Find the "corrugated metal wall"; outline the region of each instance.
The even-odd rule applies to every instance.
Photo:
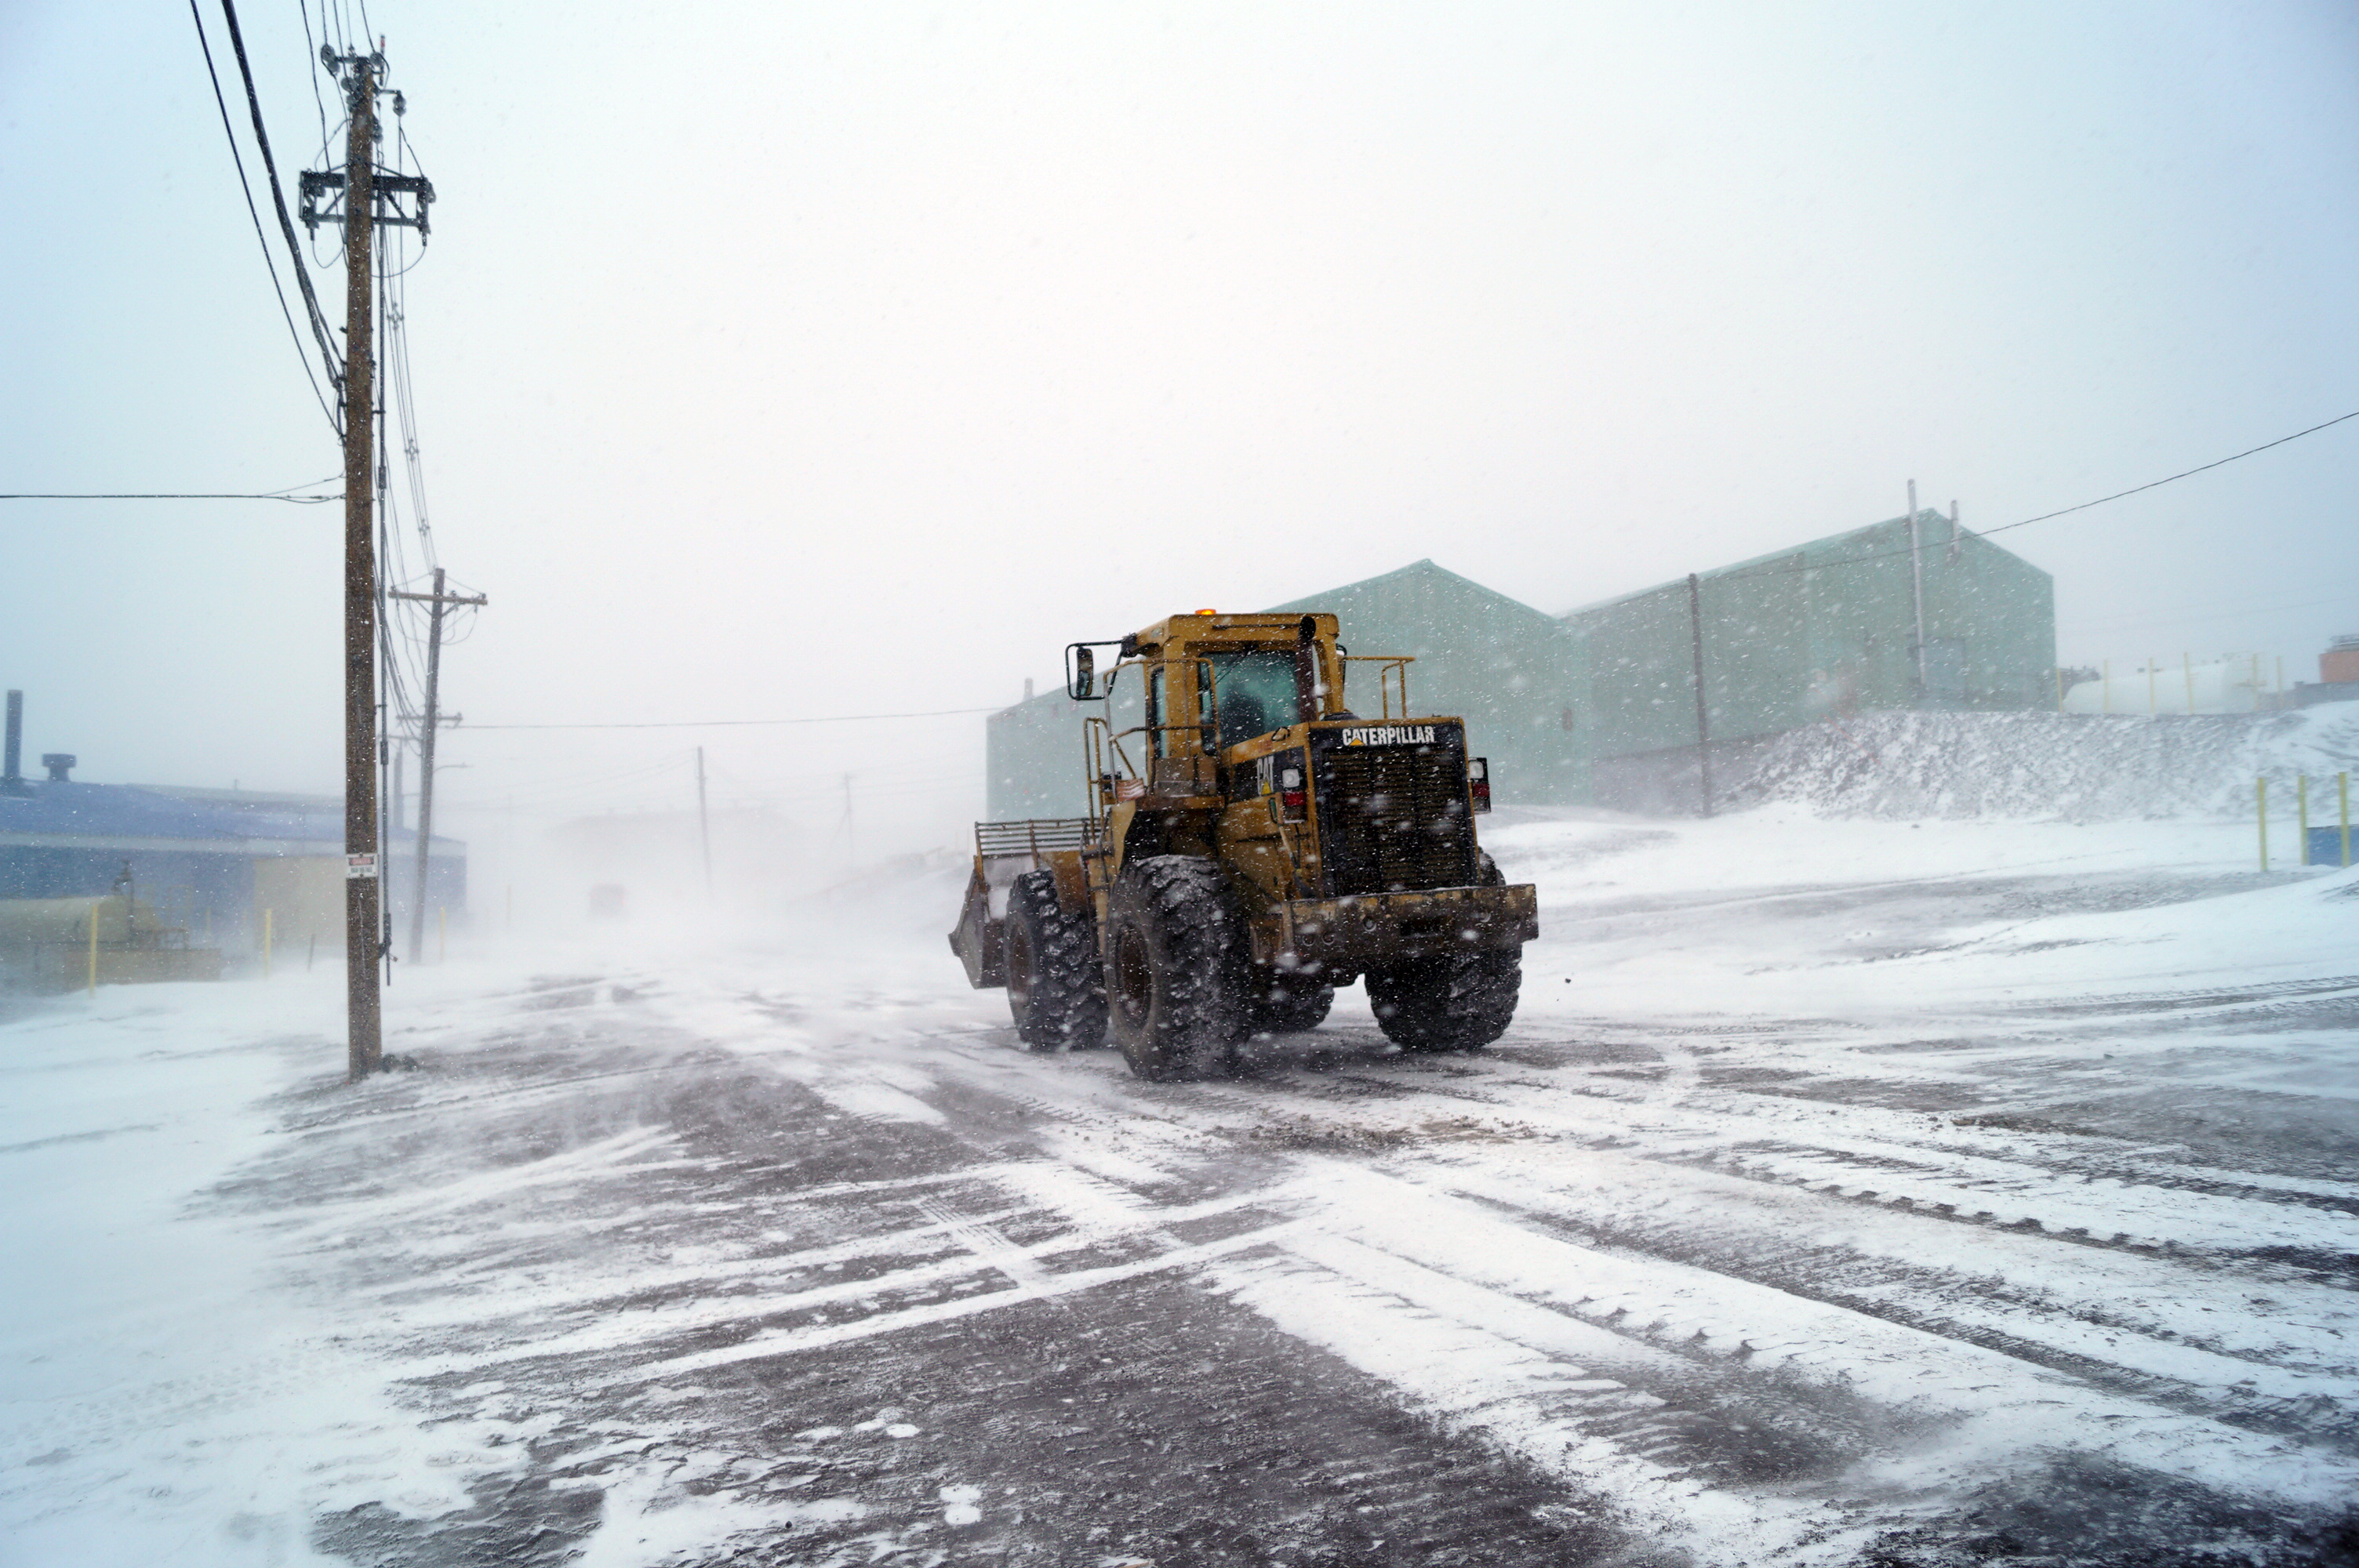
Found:
[[[2044,572],[1929,511],[1919,520],[1926,622],[1926,682],[1917,678],[1914,570],[1908,519],[1899,518],[1699,575],[1696,611],[1683,579],[1567,615],[1590,671],[1584,733],[1592,748],[1593,778],[1603,804],[1662,810],[1693,799],[1695,640],[1700,629],[1708,722],[1714,747],[1734,747],[1854,708],[2028,708],[2053,703],[2053,580]]]
[[[1060,687],[1053,689],[986,717],[987,821],[1080,816],[1087,811],[1081,731],[1084,719],[1100,711],[1099,705],[1072,701]]]

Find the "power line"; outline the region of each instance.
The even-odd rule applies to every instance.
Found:
[[[1994,533],[2027,525],[2099,505],[2183,479],[2223,465],[2317,432],[2353,418],[2359,418],[2359,409],[2348,414],[2243,451],[2181,472],[2093,501],[1982,532]]]
[[[246,499],[277,501],[300,504],[315,504],[342,500],[342,494],[291,494],[280,492],[16,492],[0,494],[0,500],[45,499],[99,500],[139,499],[144,500],[214,500]]]
[[[258,213],[234,132],[196,0],[190,0],[192,17],[200,36],[200,41],[222,119],[249,213],[285,319],[304,367],[307,379],[332,428],[341,429],[333,411],[312,372],[308,351],[303,349],[300,333],[294,322]],[[297,264],[298,277],[308,297],[309,292],[308,276],[302,273],[299,258]],[[317,330],[316,307],[314,303],[314,326]],[[331,365],[332,382],[334,372]]]
[[[232,0],[221,0],[245,90],[251,116],[274,200],[274,207],[288,253],[295,265],[297,281],[305,299],[314,334],[332,380],[341,378],[341,368],[308,274],[301,266],[300,248],[296,240],[266,134],[253,78]]]
[[[629,730],[779,726],[959,716],[1001,711],[1006,704],[958,709],[759,719],[726,719],[683,721],[495,724],[472,724],[465,727],[476,730]]]
[[[2217,468],[2359,417],[2359,409],[2226,457],[2104,497],[1990,529],[1963,531],[1973,536],[1981,537],[2057,518],[2148,491]],[[1708,580],[1722,582],[1799,572],[1826,570],[1911,555],[1910,549],[1897,549],[1826,562],[1715,573]],[[1660,588],[1644,592],[1664,591]]]
[[[321,133],[322,146],[326,144],[329,135],[324,114],[324,102],[320,91],[319,81],[321,67],[311,29],[309,0],[299,0],[299,10],[306,36],[307,55],[310,62],[310,77]],[[324,5],[322,11],[322,32],[325,27]]]

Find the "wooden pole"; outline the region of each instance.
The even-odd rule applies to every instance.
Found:
[[[1917,499],[1916,481],[1908,481],[1909,537],[1912,563],[1917,687],[1917,706],[1927,706],[1930,697],[1926,642],[1926,626],[1920,528]]]
[[[696,772],[700,838],[708,903],[712,900],[713,885],[710,845],[704,754],[704,748],[700,745],[696,750]]]
[[[1712,814],[1712,795],[1710,774],[1708,712],[1704,681],[1703,647],[1701,622],[1699,575],[1690,572],[1688,579],[1691,629],[1691,643],[1700,785],[1701,816],[1708,819]]]
[[[344,249],[347,276],[344,461],[345,536],[344,630],[346,920],[348,1080],[358,1081],[378,1069],[382,1059],[380,952],[381,890],[376,857],[378,832],[375,773],[375,566],[373,536],[374,444],[373,240],[375,60],[362,57],[352,63],[346,165]]]
[[[429,640],[423,726],[420,740],[421,762],[415,881],[413,885],[409,947],[409,961],[419,963],[422,946],[425,900],[428,889],[435,770],[435,754],[439,718],[439,658],[445,604],[445,569],[439,566],[434,568],[431,603],[429,607]]]

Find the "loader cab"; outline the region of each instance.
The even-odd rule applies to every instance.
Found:
[[[1168,619],[1125,641],[1125,667],[1138,664],[1147,752],[1158,759],[1191,756],[1221,757],[1234,747],[1277,730],[1341,714],[1341,663],[1332,616],[1218,616],[1206,611]]]

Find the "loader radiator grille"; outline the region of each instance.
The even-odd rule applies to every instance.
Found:
[[[1329,897],[1467,886],[1476,882],[1474,838],[1468,810],[1463,741],[1456,726],[1441,726],[1432,744],[1344,746],[1332,732],[1314,734],[1314,773],[1326,890]]]

